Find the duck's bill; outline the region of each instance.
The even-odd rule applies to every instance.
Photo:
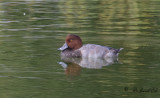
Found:
[[[66,42],[63,46],[58,49],[59,50],[63,51],[64,50],[68,48],[68,46]]]

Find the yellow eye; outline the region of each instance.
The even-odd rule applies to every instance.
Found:
[[[70,39],[70,43],[71,42],[74,40]]]

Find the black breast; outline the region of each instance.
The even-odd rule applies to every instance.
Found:
[[[74,50],[66,49],[62,51],[61,54],[62,57],[81,57],[82,56],[80,50]]]

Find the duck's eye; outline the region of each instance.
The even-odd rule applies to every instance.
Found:
[[[70,42],[74,41],[72,40],[74,39],[70,39]]]

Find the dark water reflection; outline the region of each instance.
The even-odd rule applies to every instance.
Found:
[[[97,98],[116,97],[120,98],[122,97],[139,98],[146,97],[159,98],[160,91],[154,92],[132,92],[135,88],[139,89],[143,88],[144,89],[159,88],[160,83],[159,73],[160,75],[160,63],[159,59],[160,55],[160,38],[160,9],[160,0],[139,0],[141,1],[133,0],[94,0],[90,1],[76,0],[77,1],[70,0],[66,1],[62,0],[2,0],[0,3],[0,89],[1,91],[0,96],[3,98],[45,98],[59,98],[63,97],[70,98],[79,97],[90,98],[99,97]],[[65,70],[57,63],[62,61],[57,50],[64,42],[64,38],[69,33],[73,33],[79,35],[82,39],[84,44],[90,43],[95,44],[106,45],[115,48],[123,47],[124,49],[119,56],[119,60],[123,64],[114,63],[109,66],[103,66],[103,64],[99,64],[99,69],[85,67],[75,63],[71,63],[67,70]],[[99,63],[103,63],[101,60]],[[69,77],[73,75],[75,77]]]

